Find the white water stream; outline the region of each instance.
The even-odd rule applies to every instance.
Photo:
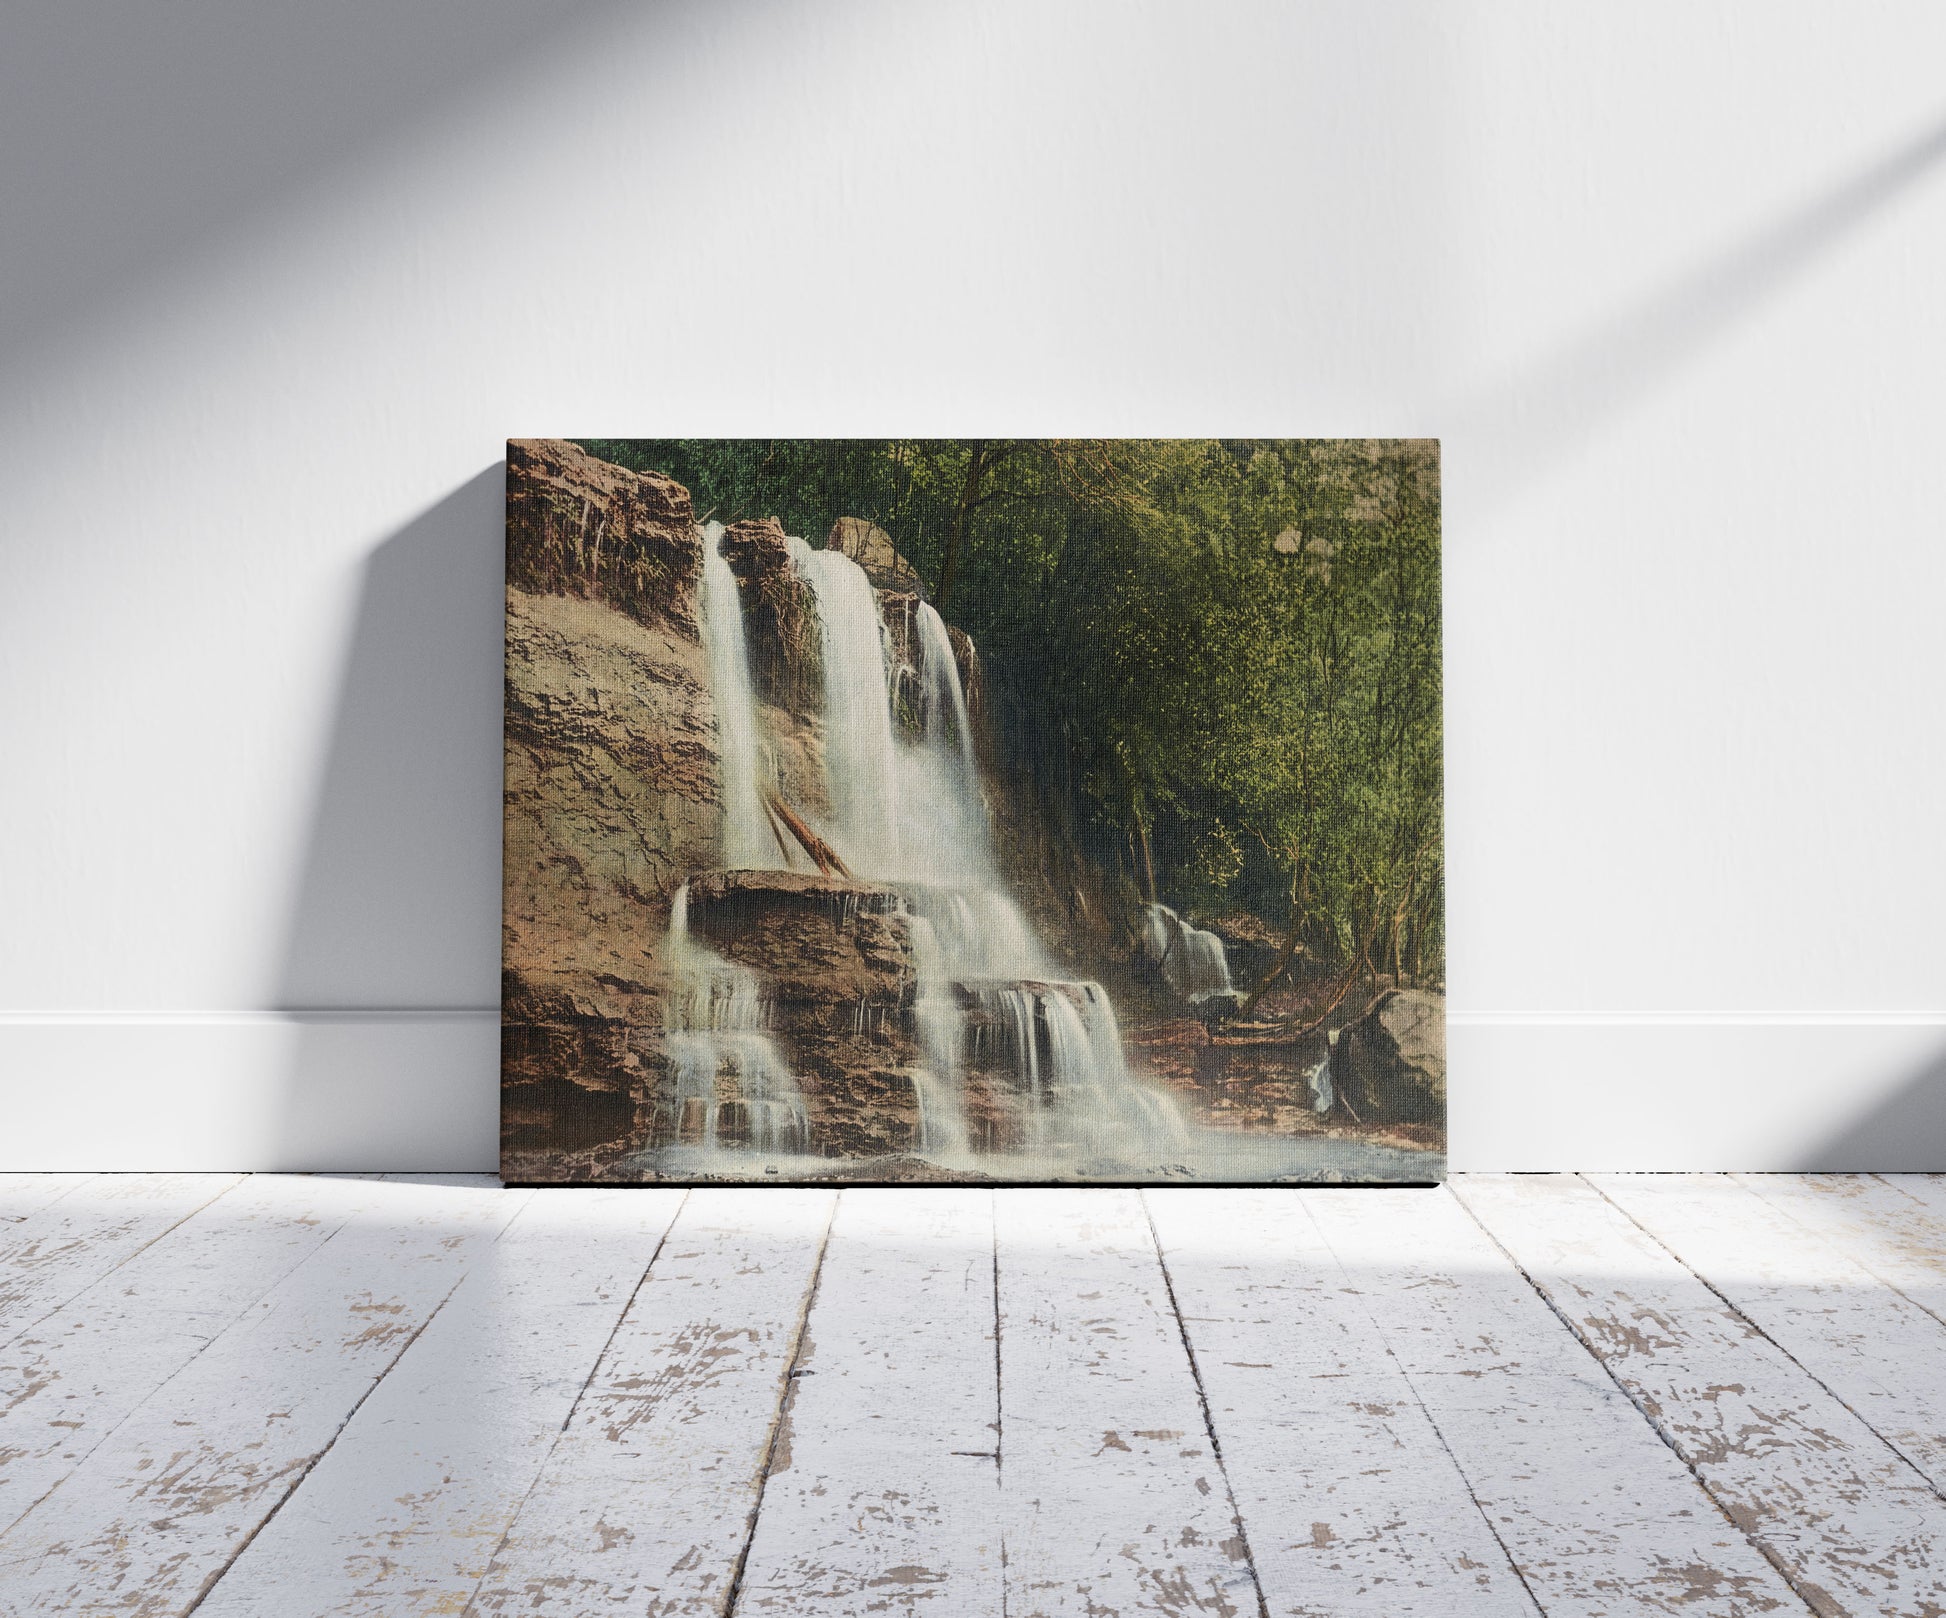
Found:
[[[1007,1045],[999,1065],[1013,1073],[1024,1150],[1043,1161],[1153,1166],[1184,1148],[1189,1132],[1172,1098],[1129,1073],[1114,1008],[1100,984],[1062,979],[998,873],[963,685],[947,627],[929,603],[917,603],[911,628],[918,669],[897,671],[877,593],[853,559],[791,538],[790,559],[816,600],[824,681],[823,741],[830,819],[819,828],[856,878],[895,885],[904,896],[913,942],[917,1031],[927,1067],[912,1077],[919,1115],[918,1152],[947,1164],[975,1161],[964,1104],[969,1002],[980,1009],[987,1033]],[[678,1134],[682,1144],[768,1152],[814,1150],[804,1099],[765,1028],[769,1017],[753,974],[721,959],[688,935],[686,886],[671,919],[670,957],[677,981],[666,1038],[677,1081]],[[701,616],[718,716],[724,802],[725,865],[779,868],[785,858],[761,801],[762,739],[734,576],[717,549],[720,527],[705,533]],[[901,733],[900,673],[916,711],[916,737]],[[743,1126],[732,1134],[718,1122],[734,1108]],[[1197,971],[1212,970],[1199,948]]]
[[[1145,943],[1147,951],[1173,989],[1194,1002],[1214,994],[1234,991],[1224,944],[1217,935],[1184,922],[1171,907],[1157,903],[1147,908]]]
[[[721,779],[723,863],[726,869],[766,868],[777,864],[781,849],[766,816],[761,796],[760,731],[737,580],[719,548],[724,526],[713,521],[704,528],[699,617],[717,720]]]
[[[676,1081],[671,1134],[678,1143],[711,1152],[739,1147],[766,1154],[798,1154],[810,1149],[809,1112],[789,1066],[767,1032],[768,1010],[754,973],[715,954],[691,935],[688,924],[689,885],[685,882],[674,897],[666,949],[673,982],[666,1004],[664,1040]],[[725,1096],[725,1078],[734,1094]]]

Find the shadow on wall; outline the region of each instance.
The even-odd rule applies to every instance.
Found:
[[[1609,317],[1484,395],[1459,402],[1450,414],[1465,430],[1449,439],[1477,447],[1479,468],[1467,490],[1475,513],[1497,506],[1577,450],[1616,417],[1709,351],[1713,345],[1893,205],[1908,197],[1946,161],[1946,119],[1936,119],[1891,153],[1848,176],[1740,242]],[[1448,466],[1464,465],[1463,457],[1449,455]]]
[[[400,138],[437,121],[454,101],[581,40],[581,26],[625,10],[614,0],[469,0],[468,5],[396,5],[387,0],[337,0],[323,7],[264,6],[257,0],[200,0],[166,7],[114,5],[111,18],[83,0],[8,8],[8,50],[0,56],[0,190],[9,224],[3,261],[8,294],[0,325],[0,365],[83,324],[94,312],[231,243],[233,233],[349,167],[380,164]]]
[[[1946,1167],[1946,1045],[1939,1047],[1891,1092],[1887,1100],[1802,1154],[1790,1167],[1799,1172],[1939,1172]]]
[[[274,1153],[280,1168],[490,1169],[497,1151],[504,467],[481,471],[378,547],[367,561],[276,987],[278,1005],[292,1017],[291,1056],[275,1127]]]

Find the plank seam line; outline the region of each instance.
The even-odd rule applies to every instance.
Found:
[[[1870,1420],[1725,1294],[1699,1268],[1682,1257],[1668,1242],[1644,1225],[1631,1211],[1610,1197],[1604,1188],[1583,1176],[1577,1176],[1683,1270],[1699,1282],[1733,1318],[1799,1370],[1898,1458],[1934,1495],[1946,1502],[1946,1492],[1892,1439],[1879,1431]]]
[[[1930,1212],[1930,1205],[1923,1199],[1916,1196],[1903,1185],[1896,1183],[1883,1172],[1874,1172],[1868,1176],[1896,1194],[1914,1203],[1917,1207]],[[1943,1176],[1923,1173],[1915,1177],[1930,1180],[1939,1180]]]
[[[592,1386],[612,1348],[614,1340],[626,1320],[687,1205],[691,1192],[685,1188],[628,1295],[587,1375],[577,1392],[560,1426],[534,1470],[528,1484],[514,1508],[461,1609],[461,1618],[468,1618],[481,1591],[494,1570],[520,1518],[544,1476],[561,1439],[568,1430],[588,1390]]]
[[[1599,1367],[1685,1469],[1707,1501],[1716,1508],[1722,1519],[1774,1568],[1788,1587],[1816,1618],[1825,1611],[1800,1584],[1777,1551],[1743,1527],[1670,1434],[1570,1318],[1455,1188],[1453,1198],[1513,1267],[1541,1301]]]
[[[81,1469],[89,1457],[162,1394],[263,1303],[265,1299],[301,1267],[315,1258],[351,1221],[347,1215],[330,1229],[313,1247],[301,1254],[240,1308],[220,1329],[205,1340],[184,1360],[124,1412],[120,1419],[103,1429],[83,1453],[33,1501],[0,1529],[0,1541]],[[204,1211],[218,1199],[204,1205]]]
[[[1780,1213],[1802,1230],[1856,1263],[1883,1286],[1941,1324],[1946,1326],[1946,1316],[1924,1299],[1909,1292],[1899,1282],[1884,1274],[1864,1254],[1855,1255],[1815,1226],[1805,1222],[1788,1206],[1776,1202],[1749,1182],[1753,1178],[1804,1180],[1812,1177],[1801,1175],[1779,1175],[1755,1176],[1733,1171],[1728,1177],[1770,1208]],[[1911,1201],[1915,1208],[1923,1212],[1930,1212],[1929,1205],[1875,1174],[1863,1177],[1879,1181],[1891,1192]]]
[[[23,1336],[104,1280],[113,1275],[181,1226],[247,1181],[249,1175],[240,1173],[208,1198],[183,1212],[181,1216],[75,1291],[53,1302],[42,1313],[27,1321],[0,1343],[0,1351],[9,1348]],[[58,1198],[47,1207],[57,1207],[63,1198]]]
[[[54,1207],[92,1181],[101,1178],[100,1174],[83,1173],[75,1182],[38,1207],[30,1209],[27,1213],[0,1217],[0,1223],[24,1224],[38,1214]],[[30,1174],[43,1173],[53,1174],[63,1171],[19,1171]]]
[[[1004,1399],[998,1201],[999,1193],[991,1189],[988,1193],[991,1246],[991,1268],[994,1368],[995,1372],[994,1447],[996,1498],[1004,1501]],[[1000,1618],[1009,1618],[1008,1602],[1009,1594],[1006,1516],[1004,1510],[997,1514],[996,1542],[998,1547]]]
[[[470,1266],[463,1268],[453,1284],[395,1354],[367,1386],[325,1443],[299,1468],[289,1485],[271,1507],[244,1536],[229,1556],[206,1577],[195,1596],[182,1610],[181,1618],[190,1618],[289,1501],[346,1430],[364,1404],[438,1316],[470,1273]]]
[[[1381,1340],[1385,1353],[1453,1468],[1484,1526],[1500,1549],[1510,1571],[1523,1590],[1537,1618],[1547,1618],[1546,1609],[1481,1498],[1472,1479],[1423,1396],[1416,1381],[1394,1349],[1391,1334],[1367,1301],[1333,1242],[1308,1205],[1301,1204],[1307,1219],[1337,1266],[1340,1277],[1360,1302],[1360,1309]],[[1441,1194],[1449,1194],[1449,1188],[1442,1188]]]
[[[1138,1194],[1170,1308],[1188,1364],[1213,1458],[1228,1497],[1233,1524],[1256,1597],[1259,1618],[1271,1618],[1270,1612],[1235,1491],[1227,1469],[1199,1364],[1179,1303],[1163,1245],[1145,1189],[1138,1188]]]
[[[808,1324],[818,1293],[832,1229],[844,1193],[834,1194],[806,1293],[800,1310],[768,1438],[757,1475],[755,1495],[748,1514],[746,1534],[735,1561],[722,1605],[716,1610],[721,1618],[731,1618],[737,1607],[768,1484],[784,1433],[788,1429],[800,1364],[808,1341]]]
[[[1937,1220],[1937,1211],[1930,1202],[1916,1195],[1903,1184],[1896,1183],[1883,1173],[1874,1173],[1869,1177],[1912,1204],[1921,1213],[1925,1215],[1929,1223]],[[1883,1283],[1926,1313],[1946,1325],[1946,1316],[1922,1299],[1907,1292],[1897,1284],[1882,1277],[1878,1277]],[[1931,1182],[1946,1183],[1946,1177],[1936,1174],[1922,1174],[1903,1178],[1917,1178]]]

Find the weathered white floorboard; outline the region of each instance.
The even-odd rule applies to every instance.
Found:
[[[1600,1175],[1588,1180],[1923,1473],[1936,1491],[1946,1493],[1946,1326],[1827,1240],[1788,1218],[1727,1176]]]
[[[1935,1205],[1941,1200],[1938,1176],[1809,1175],[1801,1176],[1744,1174],[1732,1177],[1789,1219],[1818,1234],[1936,1318],[1946,1321],[1946,1206]]]
[[[1227,1479],[1213,1450],[1192,1368],[1139,1194],[1132,1190],[1012,1190],[997,1196],[1002,1408],[1001,1472],[1009,1618],[1062,1614],[1252,1614],[1261,1607]]]
[[[776,1188],[698,1190],[691,1194],[493,1561],[469,1611],[511,1615],[712,1614],[723,1611],[749,1538],[785,1388],[835,1204],[835,1193]]]
[[[1303,1192],[1303,1200],[1343,1267],[1345,1284],[1359,1297],[1535,1598],[1550,1618],[1624,1618],[1641,1613],[1709,1614],[1713,1618],[1803,1611],[1802,1600],[1731,1522],[1519,1271],[1445,1190]]]
[[[829,1615],[926,1612],[945,1618],[997,1618],[1002,1611],[993,1193],[981,1189],[847,1189],[840,1199],[741,1586],[738,1614]]]
[[[1910,1616],[1941,1609],[1946,1585],[1946,1506],[1917,1471],[1799,1365],[1723,1301],[1593,1187],[1574,1177],[1468,1177],[1458,1193],[1617,1377],[1733,1518],[1786,1571],[1807,1603],[1827,1612]]]
[[[0,1172],[0,1227],[21,1222],[38,1209],[72,1192],[98,1176],[76,1172],[36,1173],[31,1172]]]
[[[1931,1176],[1462,1178],[1453,1191],[721,1190],[683,1194],[664,1190],[503,1192],[482,1177],[0,1176],[0,1293],[27,1323],[0,1357],[0,1613],[268,1615],[719,1614],[1265,1613],[1266,1618],[1796,1613],[1941,1615],[1946,1521],[1946,1181]]]
[[[1467,1618],[1471,1615],[1533,1615],[1537,1609],[1404,1376],[1298,1197],[1288,1191],[1172,1189],[1145,1193],[1209,1405],[1268,1610],[1279,1618]]]
[[[187,1612],[297,1484],[354,1411],[528,1194],[485,1187],[367,1182],[340,1182],[360,1211],[116,1428],[50,1493],[0,1538],[0,1587],[8,1591],[9,1614],[67,1613],[161,1615]]]
[[[106,1174],[38,1207],[17,1222],[0,1227],[0,1345],[84,1291],[197,1211],[243,1181],[243,1176],[227,1174]]]
[[[437,1315],[363,1404],[299,1491],[256,1537],[197,1611],[200,1618],[384,1618],[459,1613],[471,1596],[681,1204],[680,1191],[634,1188],[603,1190],[561,1188],[536,1190],[498,1242],[481,1254]]]
[[[363,1207],[369,1212],[378,1189],[315,1177],[255,1176],[205,1206],[0,1349],[0,1532],[10,1526],[156,1390]]]
[[[1946,1173],[1887,1173],[1871,1177],[1909,1197],[1929,1208],[1935,1217],[1946,1217]]]

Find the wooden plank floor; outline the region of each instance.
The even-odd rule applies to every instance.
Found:
[[[0,1613],[103,1615],[878,1614],[1430,1618],[1790,1614],[1946,1618],[1946,1176],[1470,1176],[1440,1190],[505,1190],[477,1176],[0,1175]]]

